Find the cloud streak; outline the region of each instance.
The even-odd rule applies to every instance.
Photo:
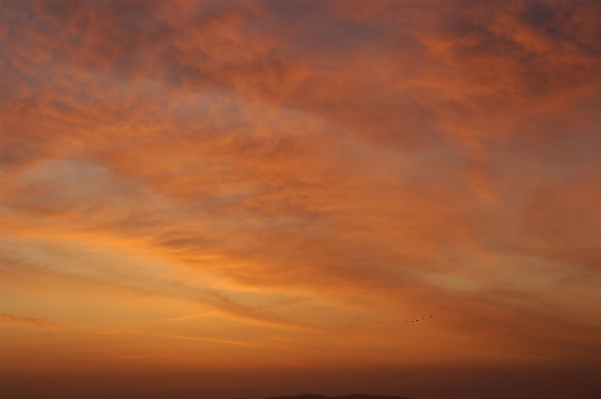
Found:
[[[20,316],[4,313],[0,314],[0,322],[4,324],[20,324],[32,327],[37,329],[44,330],[56,330],[62,328],[59,324],[43,319],[37,318]]]

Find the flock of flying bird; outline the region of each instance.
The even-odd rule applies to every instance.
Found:
[[[416,320],[411,320],[411,322],[417,322],[421,321],[418,319],[414,319]],[[424,318],[421,319],[422,321],[426,319]],[[434,316],[430,316],[431,318]],[[408,320],[405,321],[408,322]]]

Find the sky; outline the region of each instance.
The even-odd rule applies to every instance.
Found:
[[[1,1],[0,6],[1,71],[0,122],[0,390],[5,398],[258,398],[306,393],[344,395],[358,392],[425,399],[528,398],[601,398],[601,2],[591,1],[240,1]]]

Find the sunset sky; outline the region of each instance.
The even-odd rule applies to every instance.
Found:
[[[340,395],[358,392],[428,399],[523,398],[601,398],[601,2],[385,1],[2,1],[0,11],[1,64],[0,153],[0,263],[1,267],[0,394],[7,398],[248,398],[309,393]]]

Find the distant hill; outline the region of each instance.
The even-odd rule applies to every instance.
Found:
[[[311,394],[301,394],[303,395],[291,396],[284,396],[265,398],[268,399],[411,399],[406,397],[394,396],[383,396],[363,394],[355,394],[343,396],[334,397],[330,397],[321,395]]]

